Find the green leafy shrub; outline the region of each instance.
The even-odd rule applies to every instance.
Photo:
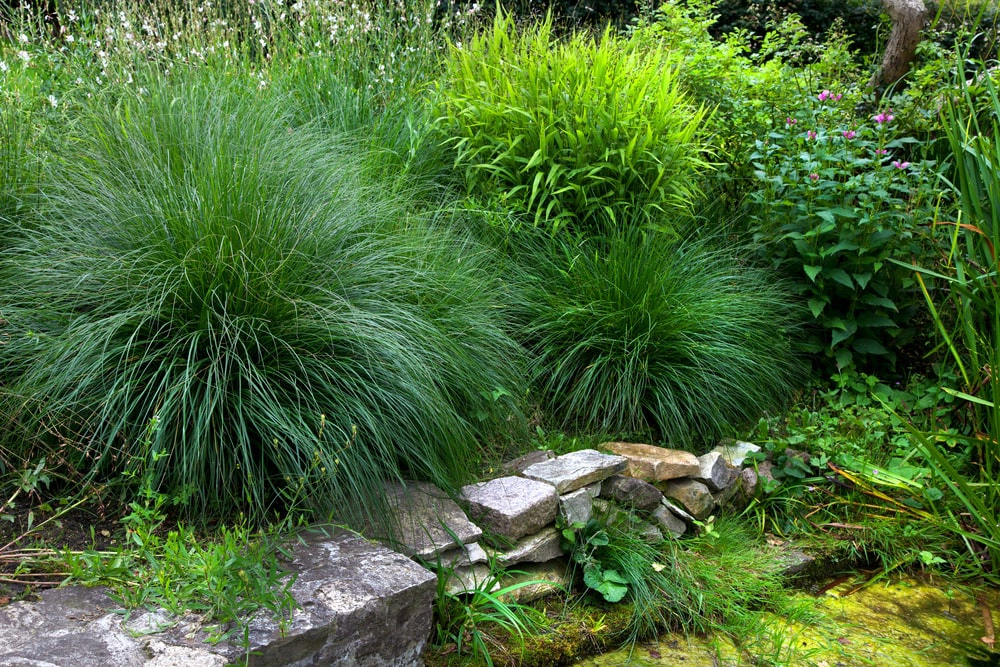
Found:
[[[911,164],[904,156],[907,144],[916,140],[896,136],[893,113],[884,110],[866,122],[854,124],[852,114],[841,114],[841,94],[825,90],[810,96],[814,104],[811,110],[787,116],[784,127],[757,141],[757,150],[751,157],[759,185],[751,197],[756,206],[752,214],[760,229],[756,236],[766,257],[780,270],[797,280],[798,290],[807,304],[816,326],[808,341],[809,350],[840,370],[894,365],[897,348],[914,333],[907,323],[917,308],[918,294],[908,273],[887,260],[924,253],[918,230],[932,219],[935,202],[933,163]]]
[[[580,32],[563,42],[553,39],[551,19],[519,30],[511,15],[500,13],[487,31],[452,49],[441,88],[441,127],[457,150],[456,165],[463,169],[469,192],[484,189],[530,215],[537,225],[589,229],[606,219],[648,221],[666,211],[688,207],[697,187],[696,177],[704,164],[699,132],[706,113],[693,107],[679,88],[674,62],[666,52],[640,49],[607,29],[598,41]]]
[[[148,83],[149,94],[108,107],[98,101],[84,113],[70,150],[48,171],[34,232],[15,249],[1,277],[11,342],[0,348],[0,364],[14,375],[6,403],[34,427],[38,440],[17,445],[22,448],[58,446],[58,459],[87,475],[144,477],[154,488],[188,500],[188,512],[224,512],[240,505],[258,519],[276,498],[339,513],[344,519],[381,516],[382,481],[406,473],[447,486],[464,477],[474,443],[516,423],[509,397],[521,395],[520,349],[504,332],[499,306],[504,302],[488,253],[438,220],[415,214],[409,199],[364,179],[355,142],[291,123],[282,97],[254,92],[254,82],[178,70],[170,83]]]
[[[840,89],[857,83],[852,74],[857,69],[846,35],[833,30],[824,42],[818,43],[811,38],[798,18],[793,15],[769,25],[762,43],[755,45],[746,31],[733,31],[720,38],[713,37],[712,28],[718,18],[719,3],[714,0],[666,0],[653,12],[641,19],[633,30],[632,40],[647,49],[668,50],[679,63],[677,75],[682,86],[697,102],[715,111],[705,122],[714,157],[719,163],[712,174],[711,197],[722,200],[722,209],[737,210],[753,179],[749,161],[756,140],[779,126],[788,113],[804,105],[803,91],[816,87],[821,80]]]
[[[639,432],[651,428],[676,447],[691,446],[699,440],[712,440],[737,422],[756,421],[761,411],[780,405],[796,378],[797,361],[789,338],[794,320],[788,294],[771,273],[745,265],[736,250],[715,250],[704,242],[672,243],[660,234],[648,234],[626,229],[599,243],[577,245],[565,239],[553,239],[537,253],[535,273],[523,299],[524,341],[535,356],[534,375],[544,407],[562,421],[612,433]]]

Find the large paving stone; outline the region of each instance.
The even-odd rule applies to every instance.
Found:
[[[297,544],[289,569],[298,575],[290,590],[299,606],[291,615],[285,628],[263,614],[250,622],[249,649],[252,667],[307,667],[333,664],[345,667],[416,667],[432,626],[432,602],[436,593],[436,576],[403,555],[345,532]],[[161,610],[137,612],[124,628],[122,615],[108,612],[116,606],[101,589],[73,587],[42,592],[40,602],[22,602],[0,609],[0,666],[7,667],[221,667],[246,657],[247,650],[229,641],[207,644],[211,634],[228,628],[206,628],[198,617],[173,618]]]
[[[524,477],[554,485],[561,495],[598,482],[626,469],[627,461],[624,457],[604,454],[591,449],[564,454],[551,460],[534,464],[525,469],[522,473]]]
[[[0,667],[106,667],[112,665],[119,667],[143,667],[147,662],[140,643],[128,635],[121,627],[121,616],[109,612],[116,607],[103,588],[70,587],[43,591],[40,595],[40,601],[15,603],[0,609]]]
[[[501,467],[502,472],[507,475],[515,475],[520,474],[523,470],[531,465],[555,458],[555,454],[550,450],[534,450],[505,463]]]
[[[387,486],[387,499],[395,511],[395,532],[393,546],[406,554],[432,562],[442,553],[461,545],[478,541],[483,531],[468,519],[464,511],[444,492],[432,484],[421,482],[408,482],[404,485],[394,484]]]
[[[619,442],[609,442],[601,445],[602,448],[624,457],[629,461],[625,475],[649,482],[655,482],[697,475],[700,468],[697,458],[689,452],[664,448],[646,444]]]
[[[503,477],[489,481],[463,487],[462,494],[468,504],[470,516],[480,525],[496,535],[511,540],[516,540],[525,535],[533,534],[555,521],[558,510],[558,494],[553,486],[521,477]]]

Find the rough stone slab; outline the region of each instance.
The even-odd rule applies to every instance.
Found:
[[[759,482],[757,472],[751,468],[745,468],[740,472],[739,481],[740,491],[742,499],[747,503],[756,496],[759,486]]]
[[[555,521],[559,501],[558,494],[552,485],[522,477],[503,477],[482,483],[470,485],[462,488],[463,496],[468,503],[470,516],[482,526],[498,536],[512,540],[537,532]]]
[[[739,507],[741,504],[740,499],[741,485],[738,483],[739,477],[736,477],[737,482],[718,492],[714,492],[712,495],[717,506],[721,508],[728,507]]]
[[[432,484],[420,482],[407,482],[405,486],[400,484],[387,485],[387,499],[395,513],[396,538],[392,545],[403,553],[432,562],[436,560],[437,555],[460,545],[478,541],[483,531],[471,522],[459,506],[441,490]]]
[[[661,504],[653,511],[652,516],[657,526],[675,537],[681,537],[686,531],[687,527],[684,521],[679,518],[665,506]]]
[[[588,449],[566,454],[549,461],[538,463],[528,467],[523,472],[524,477],[554,485],[561,495],[577,489],[603,480],[626,469],[627,461],[624,457],[604,454],[592,449]]]
[[[643,521],[638,521],[633,524],[632,528],[641,540],[645,542],[655,544],[664,541],[664,536],[659,528],[651,523]]]
[[[680,506],[671,501],[670,499],[664,498],[663,502],[663,506],[667,508],[671,513],[680,518],[688,524],[693,524],[696,520],[694,516],[693,516]]]
[[[625,475],[649,482],[655,482],[697,475],[700,469],[697,458],[689,452],[664,448],[646,444],[618,442],[609,442],[599,446],[627,458],[628,464]]]
[[[626,506],[630,506],[642,511],[652,511],[662,504],[663,493],[651,484],[639,479],[622,475],[616,475],[606,479],[602,486],[601,496]]]
[[[489,592],[495,592],[501,588],[499,578],[495,576],[489,565],[485,564],[474,564],[474,565],[456,568],[440,575],[446,577],[445,584],[445,590],[454,595],[473,593],[478,590]]]
[[[593,503],[594,497],[586,486],[584,487],[563,495],[559,497],[560,512],[568,525],[572,525],[576,523],[581,523],[585,524],[593,517]]]
[[[556,455],[550,450],[534,450],[503,464],[500,469],[507,475],[517,475],[523,472],[524,469],[534,464],[554,459]]]
[[[510,594],[504,596],[504,600],[512,600],[521,604],[526,604],[553,594],[564,594],[572,585],[572,569],[567,558],[560,558],[543,563],[531,563],[517,568],[518,571],[504,579],[504,586],[508,587],[520,583],[532,582],[513,590]]]
[[[484,548],[478,543],[471,543],[450,549],[442,553],[438,556],[439,562],[433,563],[429,563],[429,565],[438,566],[449,568],[464,567],[487,562],[489,557]]]
[[[296,545],[288,569],[298,575],[290,590],[300,607],[290,614],[284,634],[276,621],[262,614],[250,622],[249,645],[255,667],[302,667],[333,665],[409,667],[419,665],[421,653],[431,630],[433,600],[436,593],[436,577],[407,557],[348,533],[338,533]],[[173,618],[161,610],[137,613],[126,630],[121,615],[108,612],[117,607],[101,589],[70,587],[42,592],[40,602],[19,602],[0,609],[0,665],[7,667],[167,667],[174,664],[189,667],[220,667],[244,658],[247,650],[231,642],[206,643],[212,631],[196,616]]]
[[[143,667],[147,661],[139,642],[128,635],[121,627],[121,616],[108,612],[118,606],[107,596],[105,588],[68,587],[41,591],[40,601],[14,603],[0,609],[0,667],[46,667],[50,665],[82,667],[105,667],[112,665],[123,667]]]
[[[560,532],[554,527],[548,527],[537,533],[523,538],[516,543],[513,548],[496,554],[500,565],[504,567],[509,567],[519,563],[543,563],[563,556]]]
[[[709,517],[715,508],[715,502],[709,489],[703,483],[690,479],[682,479],[680,480],[670,480],[657,485],[666,497],[676,501],[685,507],[689,513],[699,520],[703,520]]]
[[[699,465],[699,472],[691,477],[706,485],[714,494],[726,490],[736,481],[737,473],[735,469],[727,463],[721,453],[712,451],[697,458]]]
[[[739,468],[743,466],[748,455],[762,450],[758,445],[752,443],[728,439],[723,441],[711,451],[720,453],[726,461],[735,468]]]
[[[793,576],[801,573],[815,562],[814,557],[802,551],[795,549],[781,550],[775,561],[781,565],[780,573],[785,576]]]

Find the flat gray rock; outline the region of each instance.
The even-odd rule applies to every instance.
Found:
[[[661,504],[653,511],[652,516],[655,523],[659,528],[671,534],[675,537],[680,537],[686,532],[687,528],[685,522],[678,517],[670,510],[665,506]]]
[[[564,556],[561,546],[561,536],[555,527],[548,527],[537,533],[524,537],[515,544],[513,548],[496,554],[499,564],[506,568],[520,563],[542,563]]]
[[[670,480],[656,485],[666,497],[679,503],[692,515],[699,520],[703,520],[709,517],[715,508],[715,501],[708,487],[701,483],[691,479],[683,479],[679,480]]]
[[[615,475],[602,482],[601,496],[625,506],[630,506],[638,510],[647,511],[652,511],[662,504],[663,493],[651,484],[637,478],[621,475]]]
[[[691,477],[705,484],[714,494],[725,490],[732,486],[737,477],[737,471],[728,463],[720,452],[713,451],[697,458],[699,465],[699,473]]]
[[[526,535],[536,533],[546,526],[554,522],[558,511],[558,494],[552,485],[522,477],[503,477],[489,481],[463,487],[462,494],[467,502],[472,519],[496,535],[512,540],[516,540]]]
[[[524,477],[553,485],[561,495],[577,489],[603,480],[625,469],[628,463],[624,457],[604,454],[591,449],[566,454],[549,461],[541,462],[528,467],[523,472]]]
[[[345,532],[322,537],[310,536],[293,548],[293,560],[288,569],[298,575],[290,590],[298,605],[282,630],[277,621],[262,613],[250,621],[248,649],[233,643],[236,638],[215,644],[207,643],[211,635],[231,628],[207,628],[198,616],[172,617],[161,610],[136,612],[125,628],[123,615],[109,612],[118,606],[99,588],[71,587],[44,591],[39,602],[19,602],[0,609],[0,665],[7,667],[223,667],[253,653],[256,667],[302,667],[322,665],[416,667],[431,629],[433,600],[436,593],[436,576],[403,555]]]
[[[560,512],[568,525],[572,525],[576,523],[581,523],[585,524],[593,517],[593,503],[594,497],[588,487],[584,487],[563,495],[559,497],[559,506]]]
[[[727,439],[722,441],[711,451],[720,453],[726,461],[735,468],[739,468],[743,466],[748,455],[757,452],[761,450],[760,446],[752,443]]]
[[[609,442],[601,445],[602,448],[627,458],[628,464],[625,475],[649,482],[655,482],[697,475],[700,468],[696,457],[689,452],[664,448],[646,444],[619,442]]]
[[[440,554],[436,563],[427,564],[435,567],[439,566],[448,568],[465,567],[477,564],[486,563],[489,558],[488,554],[479,543],[471,543],[450,549]]]
[[[464,544],[475,542],[482,536],[482,530],[468,519],[464,511],[444,492],[432,484],[421,482],[407,482],[405,486],[400,484],[391,484],[386,487],[388,502],[395,512],[395,533],[393,547],[408,555],[433,562],[439,554]]]
[[[519,584],[523,584],[504,597],[519,603],[525,604],[553,594],[564,594],[572,585],[572,571],[567,558],[560,558],[543,563],[529,563],[518,567],[517,571],[504,580],[505,587]]]

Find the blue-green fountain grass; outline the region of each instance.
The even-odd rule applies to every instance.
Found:
[[[504,332],[499,306],[504,302],[488,253],[432,216],[418,215],[404,193],[387,194],[380,183],[365,179],[356,142],[292,123],[282,96],[257,93],[247,80],[176,69],[169,82],[151,80],[145,97],[123,99],[112,109],[96,103],[79,117],[69,150],[49,166],[32,234],[14,248],[1,276],[11,339],[0,351],[11,385],[5,404],[36,436],[11,443],[26,459],[56,448],[66,464],[92,478],[139,477],[182,501],[189,512],[226,512],[240,505],[259,519],[277,499],[361,519],[382,517],[382,481],[403,475],[423,477],[447,487],[466,477],[476,441],[519,422],[508,396],[520,395],[520,349]]]

